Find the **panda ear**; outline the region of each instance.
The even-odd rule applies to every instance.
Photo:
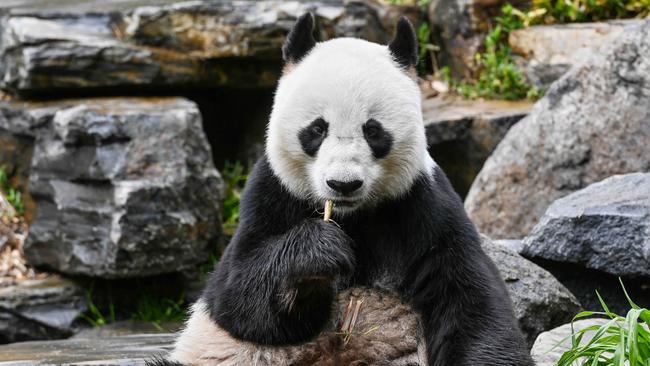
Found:
[[[314,18],[312,14],[308,12],[298,18],[294,26],[289,33],[285,42],[282,48],[283,58],[287,63],[297,63],[315,46],[316,42],[313,36],[314,26]]]
[[[394,58],[400,65],[406,69],[410,69],[416,65],[418,61],[418,43],[416,35],[412,25],[406,17],[402,17],[397,23],[395,36],[388,46],[389,49]]]

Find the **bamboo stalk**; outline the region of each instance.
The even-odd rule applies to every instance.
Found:
[[[333,201],[329,200],[328,199],[325,203],[324,214],[324,221],[329,222],[331,218],[333,207]]]

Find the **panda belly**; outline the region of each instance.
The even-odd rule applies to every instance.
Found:
[[[199,300],[193,307],[192,314],[176,343],[169,359],[182,364],[202,366],[218,366],[252,365],[261,366],[303,365],[333,366],[337,365],[369,365],[422,366],[426,364],[418,315],[397,297],[381,290],[357,287],[341,292],[334,303],[333,316],[329,326],[314,340],[301,345],[281,347],[264,346],[241,341],[233,338],[209,317],[204,300]],[[341,331],[346,324],[354,323],[350,331]]]

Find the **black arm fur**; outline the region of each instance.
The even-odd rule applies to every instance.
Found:
[[[261,160],[254,168],[242,198],[240,209],[240,225],[209,282],[204,294],[210,306],[211,316],[225,329],[235,337],[244,340],[273,345],[283,345],[294,344],[311,339],[319,333],[329,318],[336,280],[352,274],[355,265],[351,239],[337,226],[325,222],[317,216],[316,209],[305,202],[292,199],[272,173],[267,161]]]
[[[264,157],[256,166],[243,196],[240,227],[225,253],[204,294],[214,319],[234,336],[246,340],[275,345],[301,342],[316,336],[327,320],[334,291],[333,280],[353,271],[352,279],[346,284],[380,287],[397,292],[421,314],[429,366],[473,365],[533,366],[513,315],[508,294],[495,266],[482,250],[479,237],[464,210],[461,201],[440,169],[436,168],[432,176],[423,173],[405,197],[384,203],[375,208],[362,210],[346,218],[336,218],[341,227],[324,223],[311,204],[294,198],[285,191]],[[299,296],[290,307],[286,297],[297,289]],[[301,280],[310,280],[306,285],[299,285]]]

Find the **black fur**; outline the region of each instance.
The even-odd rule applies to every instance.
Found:
[[[410,22],[407,18],[403,17],[397,23],[395,38],[389,43],[389,49],[397,62],[406,69],[410,69],[416,65],[418,61],[418,41],[414,30]]]
[[[421,314],[429,366],[473,365],[528,366],[532,363],[513,315],[508,294],[496,268],[481,249],[479,236],[467,217],[460,200],[441,171],[436,169],[434,176],[421,175],[405,198],[382,203],[376,208],[359,211],[346,218],[336,218],[341,227],[323,222],[320,211],[322,202],[308,202],[294,198],[282,186],[264,157],[255,166],[241,201],[241,224],[225,252],[203,295],[213,319],[236,338],[273,345],[295,344],[314,338],[328,319],[335,290],[354,285],[382,286],[398,293]]]
[[[393,138],[391,134],[383,128],[383,126],[378,121],[371,119],[364,124],[363,129],[364,137],[369,145],[375,158],[383,158],[390,152],[393,142]]]
[[[299,132],[298,137],[304,152],[311,157],[315,156],[319,149],[322,143],[327,136],[328,130],[328,123],[323,120],[322,118],[318,118],[309,125],[305,127]]]
[[[284,62],[297,63],[315,46],[316,42],[313,36],[314,26],[314,18],[311,13],[307,13],[298,18],[294,26],[287,36],[285,43],[282,48]]]

